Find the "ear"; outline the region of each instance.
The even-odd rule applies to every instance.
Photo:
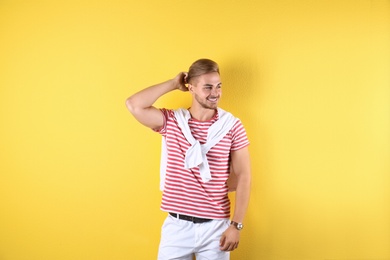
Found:
[[[189,92],[193,93],[193,87],[195,87],[191,84],[188,84],[188,88]]]

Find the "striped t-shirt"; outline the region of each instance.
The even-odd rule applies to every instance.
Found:
[[[206,156],[207,156],[212,179],[207,182],[203,182],[200,176],[199,167],[195,167],[190,169],[184,169],[185,153],[191,145],[186,139],[179,127],[173,110],[161,109],[164,117],[164,126],[157,131],[166,138],[167,158],[167,164],[164,189],[162,197],[161,210],[169,212],[187,215],[204,218],[215,219],[230,218],[230,202],[228,196],[228,188],[226,184],[230,171],[230,151],[234,151],[246,147],[249,143],[245,130],[240,120],[237,120],[232,128],[219,143],[210,149]],[[219,119],[217,111],[210,121],[201,121],[191,118],[188,122],[193,137],[203,145],[206,141],[208,128]]]

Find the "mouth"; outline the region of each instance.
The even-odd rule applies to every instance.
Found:
[[[211,102],[215,103],[220,99],[217,97],[211,97],[206,99]]]

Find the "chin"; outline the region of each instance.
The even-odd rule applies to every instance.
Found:
[[[213,105],[205,105],[201,106],[205,109],[208,109],[213,110],[217,109],[218,105],[217,107],[217,104]]]

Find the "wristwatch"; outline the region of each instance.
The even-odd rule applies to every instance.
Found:
[[[242,230],[243,228],[243,224],[242,223],[238,223],[233,221],[232,220],[230,224],[236,227],[237,230]]]

